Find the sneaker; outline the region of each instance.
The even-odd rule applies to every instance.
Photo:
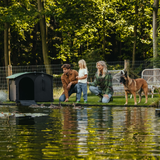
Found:
[[[84,103],[87,103],[87,101],[84,101]]]
[[[100,98],[98,102],[102,102],[103,95],[101,94],[96,95]]]
[[[76,101],[76,103],[80,103],[80,101]]]
[[[109,102],[113,102],[113,97],[111,97]]]

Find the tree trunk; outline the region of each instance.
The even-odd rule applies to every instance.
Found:
[[[157,17],[159,2],[159,0],[154,0],[153,9],[153,58],[156,58],[157,56]],[[156,67],[155,64],[154,67]]]
[[[129,62],[130,64],[129,60],[124,60],[124,70],[127,71],[127,75],[129,76],[130,69],[130,65]]]
[[[158,52],[157,46],[158,48],[157,41],[157,34],[158,36],[157,27],[158,25],[157,24],[158,10],[159,4],[159,0],[154,0],[153,9],[153,58],[156,59],[158,55],[157,50]],[[154,70],[153,74],[154,80],[153,78],[154,83],[156,80],[156,73]],[[153,68],[156,68],[156,64],[154,62],[153,64]]]
[[[46,69],[46,73],[48,74],[52,74],[51,70],[50,66],[49,68],[50,62],[48,56],[48,49],[46,39],[46,34],[45,19],[43,15],[43,18],[40,14],[40,29],[41,33],[42,45],[42,51],[43,55],[44,63]],[[41,12],[43,10],[43,6],[41,0],[37,0],[38,6],[38,10]]]
[[[103,54],[105,57],[105,13],[103,11]]]
[[[7,67],[9,63],[8,50],[8,24],[6,23],[3,25],[5,26],[4,35],[4,58],[5,66]]]
[[[8,27],[8,62],[11,67],[11,49],[10,42],[11,36],[10,27]]]
[[[37,23],[34,27],[34,29],[32,33],[33,33],[33,41],[32,54],[33,58],[31,62],[31,64],[38,64],[38,59],[36,59],[36,55],[35,52],[36,54],[37,44],[37,33],[38,29],[38,25]]]
[[[7,77],[8,75],[8,66],[10,62],[11,64],[10,59],[10,32],[9,34],[10,31],[8,23],[5,23],[4,26],[5,30],[4,28],[4,59],[6,74]],[[5,7],[8,7],[9,0],[4,0],[4,3]]]
[[[135,63],[136,47],[137,37],[137,25],[136,23],[134,26],[134,41],[133,48],[132,61],[132,69],[134,69]],[[138,11],[138,7],[136,4],[135,9],[135,14],[137,17]],[[137,23],[137,21],[135,22]],[[137,18],[136,17],[136,19],[137,19]]]

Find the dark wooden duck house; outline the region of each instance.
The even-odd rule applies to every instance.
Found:
[[[52,102],[53,100],[53,76],[44,73],[30,72],[25,72],[21,73],[17,73],[7,77],[8,80],[9,78],[9,97],[10,101],[14,101],[19,102],[24,100],[26,101],[33,100],[37,102]]]

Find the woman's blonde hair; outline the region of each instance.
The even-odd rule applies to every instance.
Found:
[[[105,62],[103,61],[98,61],[96,64],[96,69],[98,64],[98,63],[103,66],[103,72],[102,77],[106,77],[105,76],[107,72],[107,66]],[[98,75],[99,77],[100,73],[98,69],[97,70]]]
[[[82,59],[78,61],[78,64],[82,64],[82,68],[85,69],[87,69],[87,67],[86,63],[84,59]]]

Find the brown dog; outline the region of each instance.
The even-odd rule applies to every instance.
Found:
[[[134,97],[134,104],[137,105],[136,96],[136,92],[138,92],[139,97],[139,101],[138,103],[142,102],[141,101],[141,95],[142,91],[144,92],[146,100],[145,103],[147,103],[148,99],[148,86],[147,82],[143,79],[141,78],[135,79],[131,79],[131,78],[127,76],[127,72],[123,73],[121,70],[120,84],[121,82],[124,86],[126,101],[125,105],[128,104],[128,93],[131,93]]]

